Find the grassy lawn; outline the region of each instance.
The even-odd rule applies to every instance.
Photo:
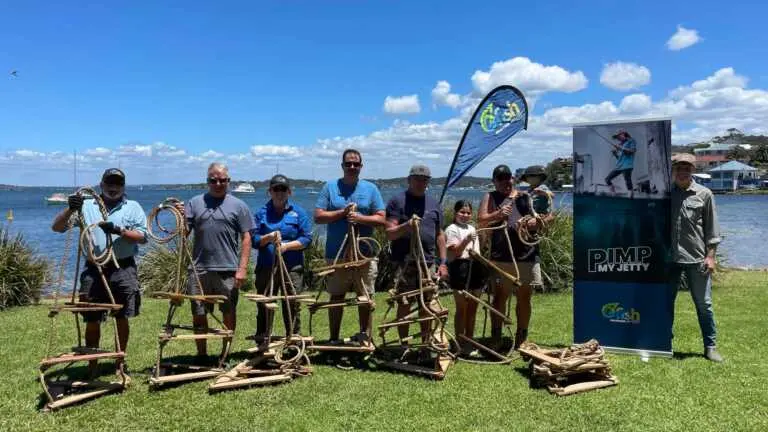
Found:
[[[207,382],[197,382],[154,392],[148,391],[147,374],[156,354],[156,336],[166,312],[167,302],[145,299],[141,316],[133,320],[128,362],[134,380],[131,388],[121,395],[112,395],[54,413],[37,412],[41,390],[36,379],[36,365],[44,354],[49,325],[45,306],[27,307],[0,312],[0,430],[298,430],[462,430],[622,430],[768,430],[768,326],[764,322],[768,304],[768,274],[763,272],[730,272],[716,284],[714,298],[724,364],[712,364],[701,357],[701,340],[690,295],[683,293],[678,297],[674,346],[677,356],[673,359],[652,359],[647,363],[634,356],[612,354],[609,358],[621,383],[616,387],[560,398],[541,390],[529,390],[523,362],[519,360],[509,366],[482,366],[459,363],[450,368],[446,380],[438,382],[387,371],[367,370],[345,371],[332,366],[316,365],[314,375],[281,385],[207,395]],[[573,310],[570,295],[540,295],[535,297],[530,339],[543,346],[570,342]],[[235,353],[250,346],[243,338],[255,327],[255,304],[241,301]],[[74,329],[70,315],[59,320],[58,350],[71,346]],[[349,309],[344,318],[350,334],[355,326],[356,312]],[[193,342],[176,342],[176,346],[191,354]],[[379,300],[376,318],[381,321],[385,302]],[[324,330],[325,316],[318,315],[317,331]]]

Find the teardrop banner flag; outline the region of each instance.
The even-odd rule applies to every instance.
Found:
[[[465,130],[451,165],[440,199],[442,201],[447,190],[454,185],[467,173],[492,152],[521,130],[527,129],[528,115],[528,108],[527,103],[521,91],[512,86],[502,85],[492,90],[478,106]]]

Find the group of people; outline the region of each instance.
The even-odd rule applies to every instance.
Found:
[[[444,228],[443,209],[427,192],[431,177],[430,168],[415,164],[409,171],[407,189],[391,198],[386,205],[376,185],[359,177],[364,163],[360,152],[350,148],[342,153],[342,178],[326,183],[318,196],[312,216],[315,223],[327,225],[325,256],[329,263],[337,256],[350,223],[356,225],[360,236],[370,236],[375,228],[383,228],[390,243],[390,259],[395,265],[398,290],[414,289],[415,277],[406,270],[408,262],[414,259],[411,249],[412,216],[420,217],[420,241],[426,262],[433,264],[434,277],[448,280],[453,289],[475,291],[489,287],[493,307],[505,314],[508,297],[513,293],[517,297],[515,348],[527,339],[531,310],[531,288],[543,284],[538,245],[522,241],[516,229],[526,215],[539,214],[537,218],[524,218],[527,231],[541,230],[554,218],[551,208],[552,193],[543,183],[547,176],[541,166],[529,167],[521,178],[532,186],[528,193],[515,189],[515,178],[507,165],[498,165],[492,172],[494,190],[485,194],[476,213],[479,229],[489,228],[491,263],[518,278],[519,285],[473,264],[469,251],[481,252],[478,230],[472,226],[473,208],[468,200],[455,203],[453,222]],[[252,248],[258,250],[255,271],[256,291],[263,294],[267,289],[276,252],[281,253],[298,294],[303,288],[304,249],[311,243],[312,229],[309,213],[293,201],[290,180],[281,174],[270,178],[268,202],[253,213],[243,201],[227,192],[230,181],[227,166],[214,162],[207,170],[208,191],[178,206],[194,236],[191,271],[197,272],[206,294],[224,295],[228,299],[219,305],[226,327],[235,331],[238,293],[246,278]],[[52,228],[59,233],[67,231],[72,213],[81,212],[86,225],[98,223],[100,230],[92,231],[95,255],[101,254],[108,246],[106,235],[112,238],[111,246],[117,263],[101,267],[116,302],[122,306],[115,314],[120,348],[126,352],[129,338],[128,318],[139,315],[141,300],[136,263],[138,245],[147,242],[147,218],[140,204],[125,197],[125,172],[114,167],[105,171],[100,182],[101,198],[109,216],[104,220],[97,201],[75,194],[68,197],[68,207],[56,216]],[[691,179],[692,161],[684,157],[673,162],[673,239],[675,268],[687,277],[703,333],[706,358],[723,361],[715,347],[715,329],[711,299],[711,274],[719,238],[712,193]],[[341,301],[355,283],[361,283],[372,296],[378,270],[374,259],[360,281],[352,280],[361,274],[338,270],[329,276],[326,284],[332,302]],[[80,276],[80,296],[82,301],[110,302],[95,263],[88,261]],[[473,339],[476,304],[456,295],[455,332]],[[100,323],[107,316],[100,312],[87,312],[85,342],[90,348],[99,346]],[[357,342],[371,340],[371,304],[360,304]],[[339,343],[343,308],[329,308],[330,343]],[[207,328],[208,304],[192,301],[193,324],[197,328]],[[494,345],[502,344],[502,319],[492,314],[491,335]],[[269,327],[262,305],[257,312],[257,333],[265,337]],[[284,321],[291,315],[294,334],[302,330],[296,301],[292,313],[283,313]],[[206,340],[197,340],[197,355],[207,356]],[[464,355],[472,355],[471,347],[461,346]],[[399,318],[409,312],[407,307],[398,309]],[[408,328],[399,327],[401,337],[408,335]]]

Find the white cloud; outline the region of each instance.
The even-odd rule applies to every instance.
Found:
[[[446,81],[442,80],[437,82],[436,86],[431,91],[432,100],[435,107],[446,106],[456,109],[462,103],[462,99],[460,95],[454,93],[450,93],[451,85]]]
[[[17,150],[13,152],[13,156],[24,159],[34,159],[39,158],[45,156],[45,154],[41,152],[34,151],[30,150],[22,149],[21,150]]]
[[[575,92],[586,88],[588,81],[582,71],[571,72],[559,66],[546,66],[536,63],[525,57],[516,57],[511,59],[494,63],[488,71],[476,70],[471,79],[476,91],[483,95],[499,85],[506,84],[515,86],[525,93],[530,92],[534,96],[550,91]]]
[[[632,94],[623,98],[620,104],[620,111],[627,113],[644,113],[651,109],[652,103],[651,99],[648,95],[642,94]]]
[[[391,114],[415,114],[420,112],[421,110],[417,94],[398,97],[388,96],[385,99],[383,107],[384,112]]]
[[[213,150],[209,150],[200,154],[200,157],[208,159],[218,159],[224,156],[224,154],[217,152]]]
[[[104,158],[109,156],[112,154],[112,150],[109,149],[104,147],[97,147],[92,149],[88,149],[85,151],[85,155],[87,156],[99,158]]]
[[[717,71],[711,76],[703,80],[696,81],[691,85],[678,87],[669,94],[673,97],[681,97],[687,94],[700,91],[721,89],[730,87],[743,88],[747,87],[748,79],[745,77],[737,74],[733,68],[727,67]]]
[[[294,159],[300,157],[302,154],[301,150],[296,146],[274,145],[254,145],[250,147],[250,155],[258,159],[272,160],[277,159]]]
[[[616,90],[625,91],[637,88],[649,83],[651,78],[650,70],[647,67],[633,63],[618,62],[606,64],[601,72],[600,82],[607,87]]]
[[[693,29],[687,29],[678,24],[676,33],[666,42],[667,47],[669,50],[678,51],[689,47],[701,41],[702,40],[698,33],[698,31]]]

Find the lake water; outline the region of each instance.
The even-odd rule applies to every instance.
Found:
[[[720,249],[730,266],[753,268],[768,268],[768,254],[763,253],[768,234],[768,195],[716,195],[717,208],[723,239]],[[50,228],[54,216],[63,209],[63,206],[47,205],[44,198],[55,192],[68,192],[64,189],[44,188],[36,188],[23,191],[0,191],[0,222],[9,228],[12,233],[22,233],[28,242],[42,254],[46,255],[55,263],[60,262],[64,249],[65,235],[54,233]],[[205,191],[201,190],[184,190],[172,191],[129,188],[127,193],[130,198],[139,201],[146,213],[165,198],[171,196],[185,200]],[[313,208],[317,196],[315,191],[298,189],[294,191],[294,200],[310,212]],[[476,190],[451,190],[446,198],[447,203],[464,198],[478,203],[484,192]],[[253,211],[268,199],[265,190],[259,190],[255,194],[239,195]],[[569,192],[556,195],[555,206],[563,208],[571,208],[572,196]],[[382,189],[385,201],[400,190],[397,189]],[[14,220],[10,225],[5,220],[5,215],[10,208],[13,212]],[[74,273],[70,268],[65,278],[70,281]],[[318,226],[319,232],[323,233],[323,226]],[[70,258],[74,260],[74,250]]]

